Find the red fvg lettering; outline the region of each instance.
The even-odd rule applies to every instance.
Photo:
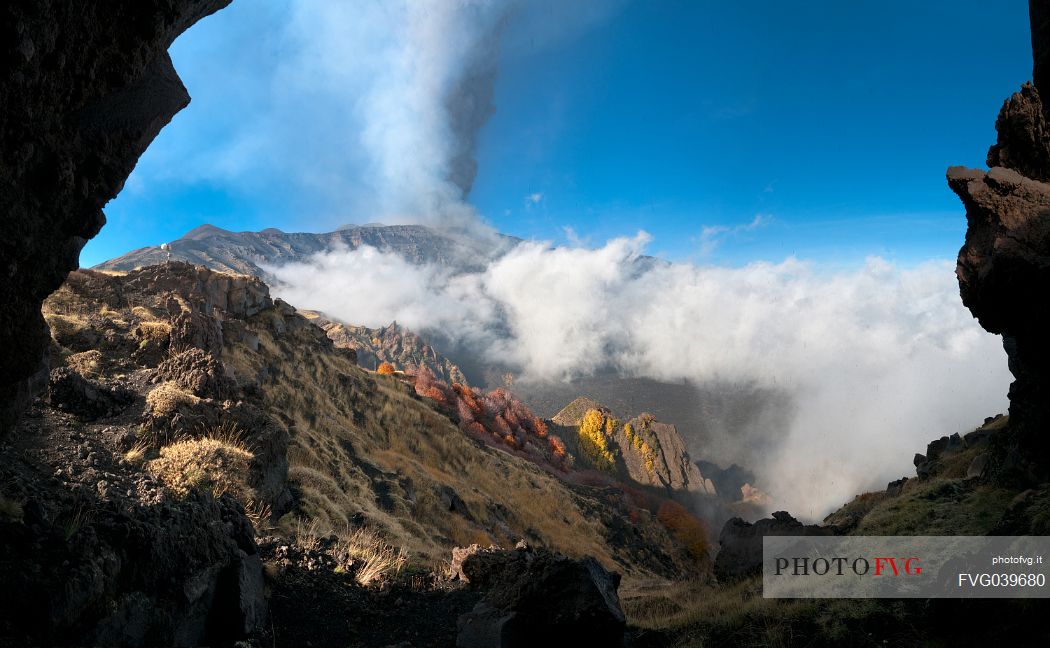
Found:
[[[918,575],[922,573],[922,568],[918,566],[920,560],[916,557],[903,558],[889,557],[875,557],[875,576],[884,576],[884,570],[887,564],[892,571],[892,576],[900,576],[902,568],[905,575]]]

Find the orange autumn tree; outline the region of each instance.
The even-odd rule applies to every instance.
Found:
[[[395,368],[391,363],[387,362],[382,362],[377,368],[376,373],[383,375],[391,375],[395,373]]]

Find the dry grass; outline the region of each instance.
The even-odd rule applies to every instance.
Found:
[[[193,489],[206,489],[216,497],[228,492],[243,503],[252,501],[251,492],[245,481],[253,455],[244,445],[230,437],[220,438],[209,436],[200,438],[184,438],[160,449],[158,458],[150,461],[146,465],[149,471],[158,476],[176,495],[183,497]]]
[[[139,328],[143,338],[141,345],[147,344],[151,341],[159,341],[169,337],[172,329],[170,323],[163,321],[144,321],[139,323]]]
[[[301,518],[296,520],[296,523],[292,539],[293,544],[302,551],[307,552],[318,551],[321,545],[319,541],[323,534],[319,522],[316,520],[305,521]]]
[[[102,355],[100,351],[96,350],[90,350],[85,352],[70,354],[65,360],[68,366],[84,376],[91,376],[98,375],[101,367]]]
[[[998,521],[1016,495],[1015,491],[988,484],[973,484],[957,478],[935,478],[923,482],[909,481],[901,495],[880,500],[860,521],[853,533],[857,535],[985,535]]]
[[[124,453],[123,458],[129,463],[136,465],[141,465],[147,458],[152,449],[152,446],[148,439],[140,437],[131,448]]]
[[[761,580],[756,578],[741,581],[722,587],[695,582],[677,582],[659,581],[625,582],[620,591],[621,602],[631,625],[647,629],[664,629],[684,626],[698,622],[752,615],[764,615],[769,613],[778,605],[776,600],[763,598]]]
[[[86,314],[86,308],[80,295],[71,290],[67,282],[62,285],[47,298],[43,304],[42,312],[49,322],[51,317],[78,317]]]
[[[53,313],[45,313],[45,319],[52,333],[52,337],[57,341],[67,340],[74,337],[92,327],[87,318],[74,315],[68,315]]]
[[[360,585],[364,586],[396,576],[404,566],[407,558],[403,547],[396,548],[388,543],[373,529],[363,528],[355,531],[339,545],[337,557],[354,571],[354,578]]]
[[[324,527],[315,520],[307,521],[297,518],[292,536],[294,545],[302,552],[321,552],[323,547],[330,546],[327,551],[338,564],[337,571],[352,573],[356,582],[363,586],[389,580],[397,576],[407,561],[407,555],[403,547],[396,547],[388,542],[377,530],[369,527],[359,528],[352,531],[348,526],[343,534],[334,534],[329,531],[322,531]],[[336,536],[336,542],[332,544],[321,541],[332,536]]]
[[[273,517],[272,508],[270,505],[258,502],[254,499],[250,499],[243,503],[245,514],[251,522],[257,534],[267,534],[276,528],[272,523]]]
[[[85,505],[77,503],[74,508],[59,515],[56,521],[66,541],[71,539],[83,528],[90,525],[94,521],[95,515],[95,511],[86,507]]]
[[[131,308],[130,311],[133,316],[144,321],[153,321],[165,318],[169,315],[162,310],[139,305]]]
[[[181,389],[174,382],[166,382],[159,385],[147,395],[146,402],[149,409],[155,416],[168,416],[175,413],[182,407],[194,407],[201,399]]]

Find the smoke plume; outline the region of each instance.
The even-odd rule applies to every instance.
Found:
[[[835,271],[794,259],[735,268],[639,262],[649,238],[641,235],[613,240],[599,248],[553,248],[543,243],[524,242],[488,264],[482,272],[456,273],[446,267],[413,265],[396,256],[368,248],[333,251],[273,270],[280,282],[276,290],[292,304],[318,309],[353,323],[380,327],[394,320],[420,332],[437,331],[484,355],[490,362],[514,368],[524,380],[567,380],[612,367],[623,375],[698,384],[738,384],[785,394],[791,407],[763,419],[765,426],[746,434],[725,424],[722,436],[710,440],[710,459],[748,461],[779,507],[816,519],[860,492],[912,472],[911,457],[933,438],[974,428],[984,417],[1005,410],[1009,376],[999,339],[983,332],[960,302],[951,263],[940,260],[905,269],[875,257],[852,271]]]
[[[147,163],[136,177],[168,183],[216,183],[247,194],[285,201],[282,218],[288,226],[289,211],[311,216],[310,227],[322,228],[350,222],[414,222],[435,225],[476,225],[480,219],[465,199],[471,191],[477,168],[475,156],[479,132],[493,112],[502,36],[517,0],[384,0],[380,2],[334,2],[324,0],[236,3],[215,18],[224,30],[205,31],[177,45],[173,52],[187,71],[197,107],[184,117],[184,139],[167,141],[162,160]]]
[[[365,124],[363,142],[374,163],[374,179],[385,202],[386,213],[403,219],[438,221],[446,225],[468,225],[475,214],[463,200],[471,191],[477,169],[475,154],[478,133],[492,113],[501,31],[513,4],[508,0],[405,1],[383,4],[381,26],[386,43],[381,48],[388,68],[375,71],[359,103]]]

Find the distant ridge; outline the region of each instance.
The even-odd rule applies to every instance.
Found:
[[[275,228],[268,228],[259,232],[233,232],[206,223],[195,228],[179,239],[168,244],[168,251],[155,246],[141,248],[94,266],[98,270],[127,271],[172,260],[179,260],[220,271],[251,275],[271,282],[274,278],[262,267],[304,261],[314,254],[338,248],[355,249],[367,245],[386,252],[394,252],[414,264],[434,263],[465,272],[483,269],[486,261],[501,254],[521,240],[500,234],[482,237],[419,225],[345,225],[331,233],[287,233]]]

